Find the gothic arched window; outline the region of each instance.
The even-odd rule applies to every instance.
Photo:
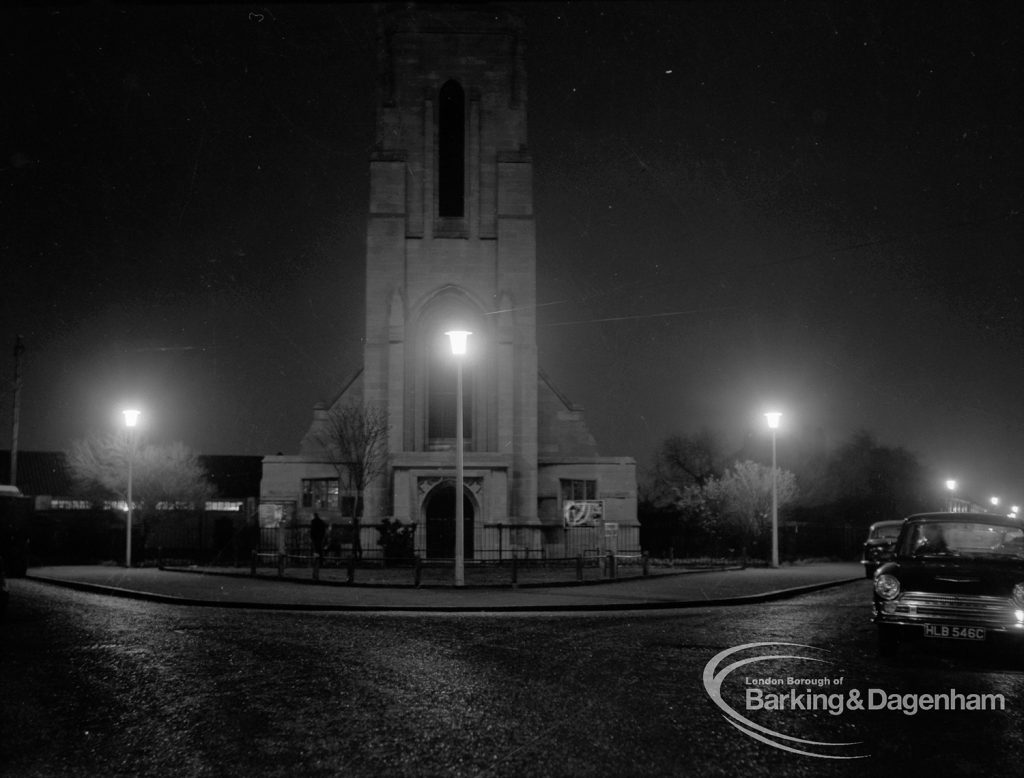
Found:
[[[438,215],[442,217],[464,217],[465,199],[465,101],[463,89],[456,81],[448,81],[441,88],[439,97],[438,146]]]
[[[428,386],[428,425],[427,436],[431,446],[444,446],[453,444],[456,438],[457,381],[455,359],[451,353],[447,337],[436,339],[439,346],[435,348],[429,369]],[[474,377],[472,367],[464,364],[463,369],[463,436],[465,440],[473,440],[473,381]]]

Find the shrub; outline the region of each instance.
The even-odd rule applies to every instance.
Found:
[[[383,550],[383,554],[386,560],[413,560],[415,556],[414,538],[416,527],[415,522],[404,526],[400,521],[384,518],[378,530],[380,534],[379,544]]]

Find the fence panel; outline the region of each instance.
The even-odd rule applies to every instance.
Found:
[[[639,526],[593,527],[544,527],[534,524],[499,524],[483,524],[474,528],[472,555],[467,555],[467,562],[507,562],[512,560],[575,559],[581,556],[588,559],[602,558],[609,552],[625,557],[639,557],[641,551]],[[311,558],[312,548],[308,526],[294,525],[278,528],[261,528],[259,535],[258,551],[262,554],[284,554],[288,556]],[[361,558],[368,561],[382,561],[385,555],[380,543],[382,524],[363,522],[360,526]],[[418,525],[414,538],[414,554],[423,559],[441,561],[453,559],[454,549],[448,554],[428,554],[427,534],[424,527]],[[327,541],[326,556],[349,557],[353,552],[351,526],[344,526],[346,532],[337,537],[335,543]],[[337,535],[339,528],[336,524],[334,530]]]

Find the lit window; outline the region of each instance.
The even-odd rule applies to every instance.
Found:
[[[597,484],[596,480],[583,479],[563,479],[561,482],[561,497],[563,501],[597,500]]]
[[[206,511],[236,512],[242,509],[242,501],[208,501],[205,506]]]
[[[88,500],[79,500],[59,498],[54,498],[51,502],[51,508],[55,510],[82,510],[89,509],[93,506]]]
[[[302,479],[302,506],[307,508],[339,511],[339,480],[335,479]]]

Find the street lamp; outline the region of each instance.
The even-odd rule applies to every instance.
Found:
[[[463,396],[462,362],[467,350],[467,340],[471,332],[463,330],[452,330],[445,333],[450,339],[452,353],[455,357],[457,370],[456,393],[456,476],[455,501],[456,505],[455,528],[454,586],[459,587],[464,586],[464,516],[463,495],[464,483]]]
[[[126,426],[128,430],[128,439],[129,443],[128,458],[127,518],[126,523],[126,569],[131,567],[132,522],[133,506],[133,496],[132,492],[133,478],[134,430],[138,422],[141,411],[128,409],[123,411]]]
[[[765,416],[772,433],[772,533],[771,566],[776,569],[779,565],[778,534],[777,476],[776,459],[776,431],[780,423],[781,413],[777,412],[766,412]]]
[[[1000,498],[996,496],[992,496],[990,499],[990,502],[993,507],[998,507],[1000,502]]]
[[[947,479],[945,483],[946,488],[950,493],[950,497],[948,503],[948,509],[951,513],[956,510],[956,499],[957,481],[954,479]]]

